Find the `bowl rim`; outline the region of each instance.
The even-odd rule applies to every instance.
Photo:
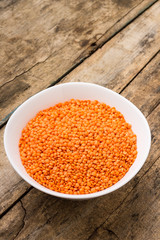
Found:
[[[144,164],[148,156],[150,150],[151,144],[151,132],[147,120],[143,114],[134,104],[124,97],[118,93],[106,87],[101,86],[97,84],[85,82],[69,82],[67,83],[63,83],[50,87],[39,92],[35,94],[22,103],[13,113],[9,119],[6,125],[4,133],[4,146],[6,154],[10,163],[14,169],[19,175],[19,176],[32,186],[37,189],[43,192],[56,197],[65,198],[63,199],[82,200],[89,199],[99,197],[110,193],[120,188],[130,181],[140,170]],[[10,155],[7,145],[7,139],[8,131],[12,122],[12,120],[16,114],[20,111],[23,111],[23,108],[27,103],[32,101],[37,95],[41,95],[45,92],[52,91],[53,88],[57,88],[57,89],[62,87],[65,85],[82,85],[94,86],[96,87],[108,91],[124,100],[141,115],[146,126],[148,130],[149,137],[148,142],[148,149],[147,149],[145,154],[144,159],[138,167],[130,177],[123,183],[118,186],[115,184],[108,188],[100,191],[98,192],[86,194],[67,194],[54,191],[47,188],[39,184],[38,187],[33,181],[37,182],[36,181],[28,175],[29,178],[25,177],[15,164]]]

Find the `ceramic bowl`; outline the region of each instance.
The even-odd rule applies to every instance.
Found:
[[[93,198],[105,195],[118,189],[124,185],[132,179],[138,172],[142,167],[146,160],[149,152],[151,142],[151,138],[150,129],[146,119],[139,109],[128,100],[117,93],[104,87],[94,84],[88,83],[84,83],[75,82],[71,83],[67,83],[54,86],[42,91],[35,95],[30,98],[21,105],[17,109],[12,115],[9,120],[6,126],[4,136],[4,144],[6,153],[11,164],[17,173],[27,182],[34,187],[41,191],[54,196],[62,198],[71,199],[75,199],[80,200]],[[104,190],[95,193],[79,195],[64,194],[50,190],[41,185],[29,176],[25,170],[21,162],[18,145],[22,130],[30,119],[32,119],[39,111],[55,105],[60,102],[64,102],[71,99],[92,100],[97,100],[113,107],[113,106],[124,115],[126,121],[132,125],[132,130],[137,136],[137,147],[138,153],[137,157],[135,161],[125,176],[119,181],[114,185]]]

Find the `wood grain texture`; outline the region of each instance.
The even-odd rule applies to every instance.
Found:
[[[158,133],[159,129],[159,124],[160,106],[154,109],[154,104],[158,102],[159,95],[156,91],[158,86],[160,73],[159,75],[160,68],[157,67],[159,63],[160,55],[159,53],[121,94],[126,97],[137,105],[141,110],[144,109],[152,132],[152,147],[149,157],[141,170],[131,182],[119,190],[106,196],[100,198],[82,202],[62,200],[52,197],[33,189],[25,196],[21,200],[21,204],[17,203],[2,219],[3,223],[1,232],[3,237],[12,236],[13,239],[33,239],[42,240],[45,233],[46,240],[53,239],[63,240],[82,239],[103,239],[107,238],[114,239],[121,234],[122,240],[127,234],[128,240],[132,239],[132,234],[131,227],[133,223],[135,228],[139,226],[139,221],[141,221],[141,217],[136,218],[137,214],[141,215],[138,211],[143,210],[144,197],[150,189],[156,189],[155,194],[154,205],[151,198],[154,192],[149,193],[149,199],[145,203],[145,208],[143,212],[144,219],[154,218],[158,217],[157,213],[153,208],[157,209],[158,200],[157,199],[158,185],[154,188],[157,180],[157,161],[159,154],[157,147],[160,143],[160,138]],[[127,222],[127,226],[124,235],[122,230],[124,226],[121,221],[125,221],[125,217],[131,218],[130,223]],[[117,232],[115,222],[119,215],[119,211],[122,214],[120,222],[117,223],[119,227],[119,232]],[[153,240],[157,240],[156,237],[159,232],[156,232],[155,235],[147,230],[148,237],[151,236]],[[147,78],[147,86],[146,97],[141,98],[142,95],[146,86],[144,83]],[[14,219],[13,215],[17,220],[16,227],[11,219]],[[147,228],[147,222],[143,221],[143,229]],[[141,235],[135,234],[135,239],[138,240]],[[139,227],[139,234],[141,234],[144,230]],[[140,204],[140,208],[136,209],[136,204]],[[151,208],[149,212],[146,211],[147,208]],[[123,217],[123,211],[127,213]],[[6,232],[6,226],[10,226],[9,227]],[[155,220],[155,225],[159,221]],[[19,217],[17,217],[17,212],[19,213]],[[106,226],[107,222],[111,224]],[[149,103],[150,107],[146,107]],[[150,225],[150,229],[154,229]],[[146,183],[148,183],[145,189]],[[142,197],[142,191],[144,195]],[[111,219],[114,219],[112,223]],[[153,110],[151,114],[151,109]]]
[[[20,202],[13,208],[15,208],[16,214],[14,214],[14,209],[11,209],[9,213],[9,222],[4,221],[6,220],[1,221],[0,229],[2,230],[0,235],[0,239],[7,240],[12,240],[16,238],[17,233],[23,226],[23,221],[24,213],[22,209],[21,208],[21,202]],[[12,229],[12,231],[8,230],[11,229]]]
[[[57,1],[45,0],[47,1],[38,0],[30,1],[19,0],[9,1],[0,1],[0,23],[1,27],[0,32],[0,104],[1,120],[10,112],[30,96],[43,89],[58,79],[76,64],[80,62],[106,41],[124,26],[138,15],[151,4],[156,1],[151,0],[121,1],[110,0],[108,1],[97,0],[93,1],[77,0],[71,0],[66,2],[65,0]]]
[[[158,162],[157,157],[155,154],[157,146],[160,141],[159,135],[156,135],[154,140],[152,140],[152,149],[149,157],[147,161],[151,164],[149,168],[145,165],[135,178],[124,187],[106,196],[99,198],[86,201],[79,201],[61,200],[45,194],[33,188],[21,201],[21,204],[17,203],[2,219],[1,231],[2,235],[0,239],[4,239],[11,235],[11,239],[23,240],[21,239],[33,240],[43,240],[45,235],[46,240],[54,239],[57,240],[68,240],[105,239],[121,239],[125,239],[129,240],[133,239],[137,240],[142,239],[147,236],[147,240],[151,239],[156,240],[159,233],[158,227],[155,232],[150,230],[155,230],[155,227],[158,226],[157,216],[158,204],[158,192],[159,188],[158,179]],[[158,116],[160,112],[160,108],[156,108],[151,114],[148,119],[152,131],[157,132],[158,124],[159,123]],[[156,225],[148,222],[149,219],[153,219]],[[132,230],[132,225],[134,225],[134,233]],[[12,219],[16,219],[16,224]],[[135,227],[139,228],[137,232]]]
[[[120,93],[123,89],[136,75],[150,60],[160,49],[160,2],[158,2],[142,15],[110,41],[97,51],[89,58],[72,72],[66,76],[62,82],[72,82],[76,81],[83,82],[90,82],[99,84],[103,86],[106,86]]]
[[[143,72],[142,70],[142,77],[138,78],[133,81],[133,89],[129,88],[126,88],[126,94],[125,96],[142,109],[146,117],[158,102],[158,83],[160,74],[159,61],[159,53],[155,59]],[[101,72],[103,77],[108,75],[108,69],[110,70],[110,75],[114,76],[114,71],[117,71],[117,67],[109,69],[110,68],[105,67],[105,61],[103,61],[103,64],[99,64],[100,58],[100,51],[104,56],[104,51],[102,51],[106,49],[105,45],[101,50],[90,57],[90,62],[94,62],[95,66],[97,61],[97,65],[99,65],[99,69],[97,71],[97,75],[94,69],[93,70],[94,74],[96,74],[94,78],[92,78],[92,71],[88,68],[87,72],[88,60],[82,64],[84,71],[81,66],[74,70],[73,73],[69,74],[65,81],[70,81],[77,78],[77,74],[81,74],[86,71],[85,78],[89,81],[94,82],[95,79],[101,85],[106,86],[118,91],[122,89],[130,80],[133,76],[137,74],[139,70],[139,66],[137,66],[135,59],[131,69],[129,63],[127,66],[122,64],[121,67],[121,73],[118,69],[119,74],[121,75],[121,81],[118,82],[117,78],[112,79],[112,87],[110,80],[108,86],[108,80],[104,78],[102,82],[100,76]],[[2,183],[1,188],[1,196],[0,213],[4,212],[7,208],[23,194],[28,190],[29,186],[15,173],[10,165],[8,160],[4,152],[2,139],[1,142],[0,161],[2,168],[1,178]],[[121,47],[122,45],[120,41],[125,42],[128,38],[128,34],[125,35],[125,32],[129,33],[128,32],[131,27],[132,31],[131,36],[134,36],[134,32],[138,24],[140,24],[138,18],[135,23],[132,23],[133,26],[128,26],[124,32],[116,36],[116,40],[112,44],[112,49],[117,49],[117,43],[118,41]],[[152,52],[158,46],[157,40],[146,48],[145,48],[144,54],[142,50],[135,55],[141,54],[137,58],[141,59],[141,68],[143,65],[143,61],[145,61],[147,57],[146,52]],[[130,55],[128,54],[124,63],[129,62],[133,62],[132,56],[135,54]],[[111,66],[114,62],[115,58],[108,58],[107,63]],[[147,101],[143,101],[142,94],[145,90],[147,93],[145,99]],[[121,52],[121,58],[119,55],[119,60],[125,55],[126,49]],[[153,16],[153,11],[149,10],[149,16]],[[3,130],[4,129],[0,130],[1,138],[3,138]],[[143,79],[147,79],[147,88],[143,80]],[[148,95],[150,95],[150,104],[148,104]],[[144,19],[142,15],[141,20],[144,25]],[[137,90],[139,94],[138,97],[135,93]],[[9,176],[10,181],[5,179]],[[121,39],[121,35],[126,37]],[[146,17],[146,22],[150,22],[149,21]],[[142,39],[140,37],[139,41],[142,42]],[[109,41],[106,45],[110,45]],[[158,20],[154,19],[155,23]],[[136,101],[137,99],[141,99],[137,102]],[[141,105],[143,102],[144,106]],[[84,78],[81,79],[84,81]],[[118,72],[117,75],[118,78]]]
[[[3,146],[3,140],[4,128],[0,130],[0,177],[1,181],[0,188],[0,214],[2,214],[13,202],[14,201],[25,192],[31,186],[28,184],[24,181],[22,179],[19,175],[15,173],[14,169],[12,168],[6,155]]]
[[[144,70],[139,73],[135,79],[131,82],[130,82],[129,86],[124,89],[123,90],[121,94],[122,95],[126,98],[128,99],[134,104],[141,109],[141,110],[146,117],[156,108],[160,102],[160,52],[159,52],[150,63],[146,66]]]
[[[160,12],[159,1],[144,13],[125,29],[117,35],[72,72],[63,81],[83,81],[94,82],[117,91],[137,105],[147,117],[152,133],[152,146],[150,154],[144,166],[134,179],[121,189],[109,195],[100,198],[82,202],[62,200],[52,197],[33,189],[23,196],[29,187],[14,171],[10,165],[4,152],[2,139],[4,128],[0,129],[0,158],[1,172],[0,207],[1,213],[10,208],[2,218],[0,224],[0,240],[11,239],[45,240],[54,240],[95,240],[104,239],[115,240],[119,239],[130,240],[134,239],[157,240],[160,235],[159,226],[160,222],[158,218],[158,209],[160,209],[158,198],[159,184],[158,180],[159,174],[159,154],[158,147],[160,144],[159,123],[160,107],[158,106],[160,95],[159,89],[160,77],[160,55],[158,52],[160,48],[159,39],[160,29],[159,20]],[[39,90],[44,88],[51,81],[54,72],[57,79],[56,71],[60,69],[58,65],[53,69],[54,58],[46,56],[46,60],[42,59],[42,63],[35,63],[35,66],[23,71],[19,77],[15,77],[10,83],[16,82],[16,87],[17,97],[13,96],[15,102],[5,106],[6,112],[28,96]],[[12,10],[15,16],[15,9],[24,0],[18,1],[9,1],[1,1],[0,6],[1,13],[6,15]],[[14,95],[14,89],[9,85],[4,83],[1,93],[9,91]],[[56,58],[60,52],[67,55],[70,48],[64,47],[57,52]],[[114,1],[114,4],[122,4],[119,9],[124,7],[123,5],[127,1]],[[84,50],[81,55],[85,56],[88,45],[82,49]],[[41,75],[44,81],[39,81]],[[36,51],[35,56],[40,56]],[[48,77],[45,83],[45,76],[49,76]],[[68,68],[64,63],[64,69]],[[132,1],[128,4],[133,4]],[[27,16],[32,19],[30,15]]]

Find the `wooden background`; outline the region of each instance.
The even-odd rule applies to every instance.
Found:
[[[159,130],[160,124],[160,108],[159,104],[160,96],[160,1],[146,0],[102,0],[42,0],[0,0],[0,7],[0,133],[0,212],[1,216],[0,225],[0,240],[98,240],[160,240],[160,170],[159,166],[160,162],[159,154],[160,138]],[[111,89],[121,94],[135,104],[143,113],[146,117],[150,126],[152,134],[152,145],[149,157],[141,170],[132,181],[120,189],[106,196],[86,201],[72,201],[59,199],[45,194],[35,189],[21,179],[11,166],[5,154],[3,144],[3,135],[6,122],[13,111],[17,107],[32,95],[50,86],[71,81],[93,82]]]

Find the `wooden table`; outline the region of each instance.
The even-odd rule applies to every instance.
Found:
[[[136,0],[132,1],[124,0],[95,0],[91,1],[81,0],[61,0],[57,1],[45,0],[1,0],[0,5],[0,119],[1,148],[0,153],[0,211],[1,215],[0,230],[0,240],[7,240],[119,240],[160,240],[160,205],[159,190],[160,186],[159,149],[160,144],[159,123],[160,105],[159,107],[160,91],[160,1],[148,0]],[[35,189],[21,179],[11,166],[5,154],[3,144],[3,135],[6,122],[14,109],[32,95],[52,85],[73,81],[92,82],[109,88],[121,94],[135,104],[146,116],[152,132],[152,145],[149,157],[143,167],[133,180],[120,189],[106,196],[86,201],[73,201],[59,199],[45,194]]]

